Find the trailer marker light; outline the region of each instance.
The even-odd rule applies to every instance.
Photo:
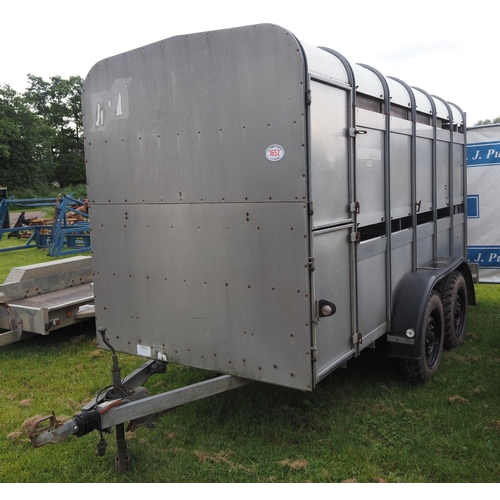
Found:
[[[324,316],[329,316],[331,315],[333,311],[331,306],[329,305],[324,305],[321,311]]]
[[[336,312],[336,306],[332,303],[328,301],[324,300],[320,300],[318,304],[319,313],[319,317],[328,317],[334,315]]]

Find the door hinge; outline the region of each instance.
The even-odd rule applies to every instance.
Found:
[[[313,257],[309,257],[308,261],[308,265],[310,272],[315,271],[315,258]]]
[[[311,105],[312,103],[311,90],[309,89],[305,91],[305,101],[306,105]]]
[[[351,235],[351,242],[355,242],[358,246],[360,244],[361,238],[361,234],[358,230],[358,232],[352,232]]]
[[[308,215],[310,216],[314,215],[313,201],[312,203],[312,201],[308,203]]]
[[[311,350],[311,360],[314,362],[318,361],[317,360],[317,347],[312,347]]]
[[[361,346],[363,338],[361,333],[359,332],[354,334],[353,335],[353,340],[352,338],[353,344],[360,344]]]

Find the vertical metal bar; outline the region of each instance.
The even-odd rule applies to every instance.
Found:
[[[117,454],[116,461],[116,465],[119,472],[123,473],[127,471],[129,466],[129,459],[127,451],[127,446],[125,438],[125,432],[123,423],[116,425]]]
[[[463,162],[462,183],[463,181],[462,190],[462,195],[464,207],[464,212],[463,210],[464,218],[464,235],[462,249],[464,258],[467,258],[467,254],[468,250],[467,245],[467,181],[467,133],[466,114],[460,107],[455,104],[450,102],[461,114],[462,118],[462,123],[464,139],[463,146]]]
[[[449,251],[451,257],[454,253],[454,188],[453,184],[454,180],[453,178],[454,172],[454,153],[453,148],[454,144],[453,117],[453,113],[448,103],[438,96],[431,96],[441,101],[446,107],[449,117],[448,129],[450,133],[448,150],[449,150],[448,168],[449,196],[449,212],[450,222],[449,241],[450,249]]]
[[[385,261],[386,263],[386,318],[388,331],[390,329],[390,325],[392,314],[392,242],[391,219],[391,198],[390,179],[391,169],[390,146],[391,127],[390,120],[390,93],[388,84],[384,76],[376,69],[364,64],[359,65],[373,72],[380,79],[384,93],[384,108],[385,120],[384,143],[384,201],[385,221],[386,243]]]
[[[417,122],[416,101],[414,93],[410,86],[400,79],[393,77],[389,77],[403,86],[408,93],[410,99],[411,113],[410,117],[412,124],[412,133],[410,147],[410,164],[411,186],[411,201],[412,225],[414,229],[414,236],[412,244],[412,258],[414,263],[413,268],[414,270],[416,266],[416,259],[418,242],[416,236],[416,229],[418,225],[416,204],[417,202],[417,183],[416,160],[417,138]]]
[[[431,124],[433,128],[432,149],[432,157],[431,161],[432,165],[432,207],[434,228],[433,231],[433,259],[437,259],[437,133],[436,129],[437,125],[437,114],[434,99],[425,91],[417,87],[413,87],[427,97],[431,106]],[[417,229],[415,226],[414,231],[414,249],[415,253],[414,256],[413,269],[416,269],[417,262],[416,261],[416,247]]]
[[[305,127],[306,157],[306,173],[307,177],[306,184],[308,206],[307,211],[308,255],[310,262],[313,255],[313,239],[312,230],[313,224],[312,217],[313,213],[310,207],[312,203],[312,194],[311,151],[311,112],[310,110],[311,98],[306,97],[311,94],[311,82],[308,67],[308,62],[303,49],[298,39],[295,40],[302,49],[304,73],[304,100],[306,123]],[[315,281],[313,268],[309,267],[309,297],[311,297],[309,305],[310,323],[311,327],[310,332],[311,337],[310,341],[312,353],[317,349],[315,317],[316,312],[315,301]],[[317,356],[311,356],[311,380],[313,389],[316,384],[316,366]]]
[[[318,47],[338,58],[345,68],[349,84],[351,88],[350,93],[350,101],[347,112],[347,131],[349,140],[347,142],[348,148],[348,179],[349,199],[353,207],[356,201],[355,165],[356,165],[355,130],[356,86],[354,72],[348,60],[342,54],[332,49],[325,47]],[[357,250],[355,241],[350,243],[350,293],[351,315],[351,332],[353,339],[358,330],[357,267]],[[353,221],[353,229],[357,230],[357,219],[356,210],[351,213]]]

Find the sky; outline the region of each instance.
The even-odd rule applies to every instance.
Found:
[[[466,112],[469,127],[481,119],[500,117],[500,64],[499,60],[500,38],[498,27],[500,19],[500,2],[496,0],[464,0],[460,2],[445,0],[421,0],[410,2],[399,0],[308,0],[300,2],[289,0],[252,0],[242,3],[224,0],[133,1],[87,0],[72,2],[65,0],[25,1],[2,2],[0,9],[0,85],[8,84],[20,93],[26,89],[28,73],[47,79],[53,76],[67,77],[74,75],[85,77],[92,66],[102,59],[173,36],[262,23],[276,24],[290,31],[302,42],[318,46],[325,46],[340,52],[352,63],[368,64],[387,76],[393,76],[457,105]]]

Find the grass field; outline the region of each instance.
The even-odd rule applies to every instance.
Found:
[[[369,349],[323,380],[313,392],[308,393],[257,383],[181,407],[165,415],[154,429],[141,428],[126,435],[132,464],[127,474],[120,474],[115,468],[116,443],[113,435],[108,436],[108,450],[103,458],[95,456],[99,435],[95,432],[81,438],[72,436],[62,443],[33,449],[27,432],[34,417],[49,415],[53,409],[59,418],[70,418],[102,388],[110,384],[111,355],[96,347],[93,321],[0,348],[0,482],[5,483],[336,483],[498,483],[500,470],[500,286],[476,285],[478,306],[470,307],[466,341],[459,349],[445,353],[438,374],[425,385],[412,385],[401,375],[397,361],[389,359],[383,342],[374,350]],[[213,374],[170,364],[166,374],[152,377],[146,385],[153,394],[202,380]],[[121,354],[119,358],[123,376],[142,364],[140,358]],[[18,251],[27,262],[39,256],[34,249]],[[6,274],[4,256],[0,254],[0,274]]]

